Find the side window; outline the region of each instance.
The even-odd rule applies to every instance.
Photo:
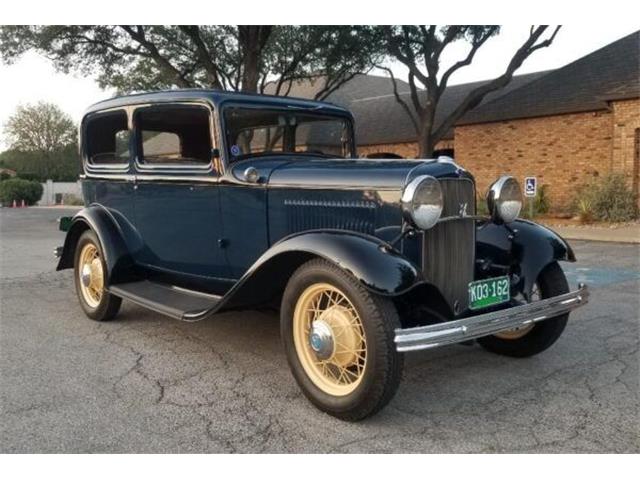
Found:
[[[139,163],[148,166],[195,166],[206,167],[210,165],[212,148],[209,115],[209,110],[203,107],[187,105],[163,105],[143,108],[137,111],[135,117],[135,122],[139,140]]]
[[[86,121],[85,140],[88,164],[95,166],[120,166],[129,164],[130,153],[129,148],[130,132],[128,129],[128,121],[126,111],[115,111],[105,113],[97,114]]]

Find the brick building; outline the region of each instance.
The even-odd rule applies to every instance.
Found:
[[[567,207],[576,189],[590,179],[611,171],[624,172],[636,194],[639,188],[640,112],[640,32],[636,32],[556,70],[516,76],[507,87],[491,94],[475,109],[467,114],[438,145],[438,153],[454,156],[457,162],[472,172],[478,181],[478,193],[484,192],[491,181],[501,174],[511,174],[521,179],[526,176],[537,176],[541,185],[546,185],[553,209],[561,210]],[[356,119],[356,136],[360,155],[374,157],[416,157],[418,150],[411,121],[394,96],[390,79],[360,74],[331,95],[327,100],[349,107]],[[455,108],[466,94],[483,82],[449,86],[443,95],[436,114],[436,124]],[[294,96],[312,97],[317,88],[312,84],[294,86],[290,94]],[[409,89],[406,83],[398,81],[398,92],[408,99]]]

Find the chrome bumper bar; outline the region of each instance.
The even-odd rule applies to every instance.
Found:
[[[530,303],[502,310],[433,325],[404,329],[396,329],[395,334],[396,349],[401,352],[428,349],[462,342],[497,333],[501,331],[511,329],[538,322],[564,314],[587,303],[589,296],[588,288],[580,283],[578,290],[561,295]]]

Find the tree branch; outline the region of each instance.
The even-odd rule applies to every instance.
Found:
[[[188,88],[193,86],[176,67],[172,65],[170,61],[162,56],[157,47],[157,46],[147,39],[142,25],[138,25],[135,30],[129,26],[125,25],[119,26],[135,41],[144,47],[148,51],[150,56],[155,62],[158,67],[166,73],[173,77],[176,85],[182,88]]]
[[[540,26],[532,29],[527,39],[516,52],[509,63],[503,74],[471,91],[458,106],[441,124],[432,134],[434,144],[441,139],[448,130],[452,128],[465,113],[474,108],[490,93],[506,86],[511,80],[514,73],[533,52],[550,45],[553,41],[561,26],[558,26],[553,33],[547,40],[537,43],[542,34],[543,34],[549,26]]]
[[[393,93],[396,100],[402,107],[407,114],[415,130],[416,134],[419,134],[419,126],[418,121],[415,117],[408,104],[401,97],[398,91],[397,86],[396,80],[392,70],[386,67],[379,67],[379,68],[388,72],[393,86]]]
[[[201,36],[199,27],[195,25],[189,26],[178,26],[191,40],[196,48],[197,56],[206,72],[213,89],[225,90],[219,78],[217,65],[212,61],[211,54],[204,42]]]

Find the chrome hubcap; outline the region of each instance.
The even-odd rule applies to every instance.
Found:
[[[327,323],[322,320],[315,320],[312,324],[309,334],[309,343],[317,358],[321,360],[329,359],[334,354],[334,342],[332,330]]]
[[[81,278],[82,283],[85,287],[89,287],[91,283],[91,268],[90,264],[84,264],[82,267],[80,278]]]

